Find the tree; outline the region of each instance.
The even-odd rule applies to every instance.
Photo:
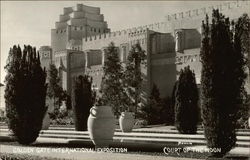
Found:
[[[127,98],[123,85],[123,76],[124,78],[123,72],[123,68],[120,61],[119,57],[118,48],[116,47],[115,46],[113,42],[111,42],[107,49],[105,51],[106,60],[103,67],[104,73],[102,80],[101,88],[100,92],[102,95],[102,99],[104,104],[109,105],[111,106],[114,113],[117,118],[119,116],[121,111],[123,111],[127,108],[127,104],[126,102],[128,98]]]
[[[250,95],[247,95],[247,93],[245,90],[243,93],[243,101],[242,105],[239,105],[239,110],[236,115],[237,122],[236,124],[236,128],[241,128],[245,129],[248,128],[248,122],[250,107],[249,109],[250,105]]]
[[[6,111],[7,121],[9,129],[11,129],[16,137],[17,137],[17,141],[21,144],[29,144],[35,141],[38,136],[41,129],[44,116],[47,109],[45,105],[46,92],[47,86],[45,83],[46,79],[46,71],[41,68],[40,61],[40,57],[38,53],[37,55],[36,49],[29,46],[24,46],[23,53],[20,47],[13,46],[10,50],[9,55],[5,69],[7,70],[7,74],[5,79],[6,85],[5,93]]]
[[[72,109],[71,98],[70,94],[69,96],[66,90],[62,91],[60,97],[58,97],[58,99],[57,103],[59,103],[60,107],[60,108],[58,107],[54,108],[54,110],[52,112],[48,113],[50,118],[51,119],[53,124],[68,124],[72,122],[73,122],[72,119],[71,115],[69,114],[70,112],[68,110]],[[66,103],[60,103],[64,101]]]
[[[176,93],[179,81],[177,80],[174,85],[172,90],[171,99],[172,108],[171,106],[172,109],[172,111],[173,115],[172,113],[173,120],[172,118],[173,122],[172,120],[174,126],[175,122],[175,111],[176,97]]]
[[[71,96],[66,92],[68,91],[64,90],[61,92],[60,98],[59,96],[59,100],[60,102],[65,101],[66,109],[68,110],[72,109],[72,107],[71,102],[72,104],[71,100]]]
[[[180,73],[179,79],[176,87],[175,94],[175,125],[177,129],[180,133],[188,134],[192,134],[196,133],[197,129],[198,117],[198,98],[199,100],[197,85],[196,86],[195,73],[190,70],[189,66],[181,70]]]
[[[148,124],[160,124],[162,119],[161,118],[161,112],[163,108],[163,102],[161,98],[160,99],[160,94],[159,90],[155,84],[153,84],[153,89],[152,87],[151,96],[150,94],[148,102],[146,106],[142,108],[143,113],[143,118],[147,120]]]
[[[160,115],[161,119],[160,121],[161,123],[165,123],[167,125],[174,125],[175,116],[174,109],[174,105],[171,97],[166,97],[162,99],[163,103],[163,106],[160,112],[161,113]]]
[[[54,64],[50,64],[48,74],[48,87],[47,94],[50,99],[54,98],[53,99],[54,103],[54,109],[59,108],[60,104],[60,98],[63,92],[63,90],[59,83],[60,83],[60,79],[58,75],[58,71],[55,65]]]
[[[85,75],[86,76],[80,76],[76,78],[74,87],[74,91],[73,106],[75,123],[75,127],[77,131],[86,131],[87,129],[87,120],[89,115],[89,111],[91,107],[92,107],[94,102],[92,97],[93,95],[91,88],[92,84],[92,80],[89,76]]]
[[[235,27],[238,31],[237,30],[239,36],[238,37],[238,42],[241,42],[241,50],[243,54],[247,59],[246,64],[247,62],[248,71],[250,71],[250,30],[250,19],[248,15],[247,14],[243,14],[238,20]],[[242,94],[243,98],[243,102],[241,106],[240,104],[239,110],[237,114],[237,128],[246,128],[249,116],[250,104],[249,105],[250,96],[246,94],[248,93],[245,91],[243,91]],[[249,84],[245,86],[248,87],[249,87],[250,84]],[[248,82],[246,81],[246,83],[250,83]]]
[[[124,73],[125,77],[124,80],[126,91],[127,94],[130,99],[130,104],[134,106],[135,115],[137,115],[137,111],[138,103],[140,103],[140,95],[142,84],[143,79],[141,69],[141,65],[145,63],[145,61],[144,61],[146,58],[145,52],[141,47],[139,43],[135,43],[137,44],[133,45],[129,53],[126,64],[126,68]]]
[[[236,25],[232,24],[232,28],[230,23],[229,18],[225,18],[218,10],[213,10],[212,19],[212,25],[209,24],[208,16],[206,16],[206,21],[202,23],[202,35],[201,58],[202,67],[201,86],[202,117],[205,130],[205,135],[207,142],[207,146],[213,148],[221,148],[221,153],[212,153],[212,156],[221,157],[224,155],[234,147],[236,142],[236,134],[235,130],[236,124],[236,117],[239,107],[242,103],[242,93],[244,89],[244,79],[246,78],[245,69],[245,65],[246,63],[242,47],[243,42],[241,41],[242,31],[243,30],[240,24],[243,22],[239,19]]]
[[[243,14],[238,20],[235,28],[238,28],[239,40],[241,43],[241,49],[243,53],[247,58],[247,66],[250,71],[250,44],[249,46],[250,42],[250,35],[249,37],[250,31],[250,19],[248,15],[247,14]]]

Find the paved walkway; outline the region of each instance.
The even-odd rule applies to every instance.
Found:
[[[91,151],[87,151],[86,148],[80,148],[79,151],[71,149],[72,150],[65,148],[50,148],[42,147],[44,148],[35,147],[37,148],[31,147],[18,146],[4,145],[0,145],[0,151],[3,153],[27,154],[37,156],[55,158],[59,158],[83,160],[112,160],[153,160],[151,159],[158,160],[194,160],[196,159],[187,158],[173,157],[161,156],[143,155],[139,154],[121,153],[108,153]]]

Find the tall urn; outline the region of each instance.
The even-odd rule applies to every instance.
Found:
[[[120,130],[121,128],[122,132],[131,132],[133,128],[135,122],[134,113],[132,112],[122,112],[120,117],[119,120]]]
[[[250,129],[250,116],[248,119],[248,126]]]
[[[90,109],[90,114],[88,118],[88,129],[90,136],[90,138],[96,147],[107,147],[113,142],[113,138],[115,129],[115,118],[112,112],[112,111],[111,107],[107,106],[95,106]]]

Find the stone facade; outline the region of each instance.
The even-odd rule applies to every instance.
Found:
[[[39,48],[39,52],[41,63],[42,68],[43,68],[45,67],[48,71],[49,67],[49,66],[52,62],[52,50],[50,46],[42,46]]]
[[[59,72],[59,76],[61,80],[61,84],[62,88],[68,92],[70,94],[71,94],[71,90],[73,83],[73,78],[79,75],[84,75],[85,67],[85,59],[84,55],[82,51],[79,51],[67,49],[66,50],[60,51],[55,52],[54,55],[54,61],[53,61],[56,67],[58,68]]]
[[[178,77],[180,69],[188,65],[196,73],[196,80],[198,84],[200,83],[201,71],[200,55],[201,35],[201,23],[205,18],[206,14],[211,15],[213,8],[218,8],[224,14],[232,19],[236,19],[244,13],[250,14],[250,1],[239,1],[235,2],[226,2],[221,5],[184,12],[166,16],[165,22],[157,23],[119,31],[111,32],[107,25],[102,14],[100,14],[100,9],[95,7],[91,7],[79,4],[74,8],[64,8],[64,12],[60,17],[59,22],[56,22],[56,27],[51,32],[52,61],[62,70],[61,76],[63,88],[71,93],[72,81],[73,77],[82,74],[87,74],[93,77],[93,88],[99,90],[103,73],[102,69],[105,59],[104,51],[110,42],[114,42],[118,49],[121,62],[125,62],[132,45],[139,42],[146,53],[147,57],[146,61],[147,65],[141,67],[144,79],[143,84],[144,88],[142,93],[147,97],[154,82],[158,86],[162,97],[170,96],[172,91],[173,86]]]
[[[59,17],[59,21],[55,23],[55,28],[51,30],[51,45],[52,51],[51,62],[54,63],[59,70],[59,74],[61,78],[61,84],[64,90],[71,94],[71,90],[73,82],[74,76],[83,75],[85,71],[85,56],[83,52],[82,39],[87,36],[110,32],[110,30],[107,25],[107,22],[104,21],[104,16],[100,12],[100,8],[87,6],[82,4],[78,4],[74,7],[67,7],[63,9],[63,13]]]
[[[86,6],[82,4],[77,4],[76,7],[70,7],[64,8],[64,12],[59,17],[59,21],[55,23],[55,29],[51,29],[51,44],[52,50],[54,55],[55,52],[67,49],[78,50],[82,50],[81,47],[81,42],[83,37],[109,32],[110,30],[108,29],[107,22],[104,21],[104,17],[100,12],[100,8],[94,7]]]

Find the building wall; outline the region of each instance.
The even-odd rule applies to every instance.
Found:
[[[61,80],[61,84],[62,88],[68,92],[68,94],[71,94],[72,92],[72,86],[73,84],[72,79],[74,76],[83,75],[84,75],[85,65],[85,57],[83,52],[82,51],[72,50],[65,50],[61,51],[55,52],[55,58],[54,63],[59,71],[59,75]]]
[[[177,53],[176,58],[176,64],[177,74],[177,78],[178,80],[180,70],[187,66],[190,66],[190,69],[194,71],[196,79],[196,83],[199,84],[200,84],[201,75],[201,71],[202,65],[200,59],[200,48],[196,48],[192,49],[184,50],[184,54],[182,53]]]
[[[93,65],[88,67],[87,67],[85,71],[85,74],[90,76],[90,78],[91,76],[93,81],[92,84],[92,89],[96,90],[97,92],[100,88],[100,85],[102,80],[103,74],[103,65]]]
[[[103,72],[102,67],[105,60],[105,48],[113,41],[118,48],[120,60],[125,62],[132,45],[139,42],[147,55],[146,61],[147,65],[141,67],[143,74],[143,94],[148,95],[154,82],[158,86],[162,97],[171,96],[173,86],[178,77],[179,71],[184,67],[189,65],[191,69],[195,72],[197,84],[200,84],[201,70],[200,54],[201,36],[201,24],[207,13],[211,18],[212,8],[219,8],[221,12],[232,19],[236,19],[244,13],[250,14],[249,6],[250,2],[246,1],[243,2],[239,1],[237,2],[226,2],[221,5],[178,13],[166,16],[165,22],[156,23],[118,31],[111,32],[104,20],[104,16],[100,14],[100,8],[86,6],[79,4],[74,8],[64,8],[64,13],[59,18],[59,22],[56,22],[56,29],[52,29],[51,42],[53,52],[64,51],[66,48],[75,50],[74,52],[84,51],[84,54],[80,54],[74,58],[69,59],[67,50],[67,55],[61,58],[65,60],[55,60],[56,65],[62,63],[70,67],[70,72],[68,69],[64,77],[67,75],[67,89],[71,90],[73,78],[81,74],[87,74],[93,77],[93,87],[99,90]]]
[[[177,70],[175,62],[175,53],[165,53],[161,54],[158,54],[152,55],[151,66],[152,81],[151,83],[156,85],[158,88],[160,92],[160,96],[163,97],[171,96],[172,91],[174,84],[176,81]]]
[[[175,54],[175,46],[174,35],[171,33],[163,33],[155,32],[150,35],[149,44],[150,42],[150,49],[147,51],[151,53],[148,56],[148,62],[147,64],[149,68],[149,82],[150,86],[149,89],[149,93],[150,93],[154,83],[158,88],[160,92],[160,96],[163,97],[170,96],[172,91],[172,87],[176,80],[176,75]]]
[[[100,13],[100,8],[96,7],[92,7],[81,4],[77,4],[76,7],[68,7],[64,8],[64,10],[63,14],[59,16],[59,21],[55,23],[55,29],[51,29],[51,45],[53,53],[52,59],[54,60],[54,54],[55,52],[64,50],[69,48],[70,45],[70,49],[75,48],[80,48],[77,50],[79,50],[83,49],[78,45],[76,45],[68,44],[70,40],[78,40],[82,41],[82,38],[88,36],[102,33],[111,31],[108,28],[107,22],[104,21],[104,17]]]
[[[160,89],[161,95],[162,97],[169,96],[171,92],[173,84],[176,80],[176,76],[175,53],[175,45],[174,36],[169,33],[161,33],[153,31],[147,29],[145,30],[133,30],[133,32],[128,32],[125,30],[110,33],[106,34],[102,34],[85,38],[85,42],[83,39],[83,49],[86,55],[86,63],[88,67],[86,69],[86,74],[92,76],[95,87],[99,89],[101,83],[102,73],[102,66],[99,61],[102,59],[102,64],[105,59],[104,50],[111,42],[115,42],[115,46],[117,46],[119,50],[120,58],[121,62],[125,62],[132,45],[139,42],[142,47],[142,49],[146,51],[145,53],[147,57],[146,60],[146,65],[142,65],[141,69],[143,77],[143,84],[142,93],[144,98],[148,96],[151,91],[152,84],[155,83]]]
[[[171,53],[175,51],[175,44],[174,37],[171,33],[167,33],[163,34],[164,33],[155,32],[155,33],[151,35],[153,35],[151,41],[150,39],[152,46],[151,44],[152,50],[152,54],[158,54]]]
[[[170,32],[177,29],[195,29],[200,30],[202,22],[202,20],[206,20],[205,19],[206,14],[208,14],[210,18],[212,14],[212,9],[219,9],[226,17],[230,17],[230,19],[236,19],[242,15],[244,13],[248,13],[248,15],[250,14],[250,10],[249,9],[250,5],[250,1],[236,1],[232,2],[229,2],[221,3],[221,5],[205,7],[199,9],[191,10],[183,12],[167,15],[165,20],[166,24],[165,28],[165,32]],[[211,22],[211,17],[210,20]]]
[[[43,68],[45,67],[47,71],[49,68],[49,66],[52,62],[52,48],[51,50],[50,46],[42,46],[39,48],[39,52],[42,69]]]
[[[71,50],[70,49],[68,58],[69,60],[69,64],[68,64],[70,67],[68,73],[69,73],[68,76],[68,86],[67,90],[69,94],[72,94],[72,90],[74,83],[74,81],[72,81],[73,78],[80,75],[84,75],[86,62],[84,54],[84,52],[80,51],[75,51]]]
[[[83,40],[83,51],[85,52],[86,58],[86,63],[87,65],[86,70],[86,74],[91,76],[93,79],[93,88],[98,89],[100,89],[101,81],[103,74],[102,66],[104,65],[104,61],[106,60],[105,55],[105,50],[109,45],[113,41],[118,50],[119,55],[121,62],[125,63],[130,50],[133,44],[136,44],[138,41],[141,45],[142,49],[147,51],[148,47],[148,35],[150,31],[148,30],[133,30],[133,32],[128,32],[124,30],[123,31],[119,31],[115,32],[101,34],[93,36],[87,37]],[[142,66],[141,68],[143,75],[144,79],[143,81],[145,88],[144,86],[143,92],[148,92],[148,86],[150,86],[148,83],[148,71],[146,66]],[[145,53],[148,54],[148,52]]]
[[[69,27],[65,28],[67,29],[55,30],[57,29],[52,29],[51,32],[51,45],[53,54],[52,55],[52,59],[54,62],[54,53],[58,51],[60,51],[66,49],[66,46],[69,39],[68,37],[69,35]]]
[[[89,67],[90,67],[94,65],[101,65],[103,63],[102,60],[103,53],[102,50],[98,49],[100,50],[85,50],[84,55],[85,53],[86,65],[84,66]]]

